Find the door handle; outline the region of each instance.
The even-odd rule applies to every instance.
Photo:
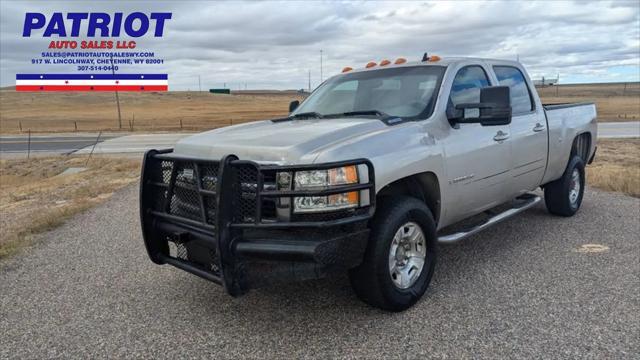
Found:
[[[501,142],[508,139],[509,138],[509,134],[507,133],[501,132],[503,131],[498,131],[494,137],[493,138],[495,141],[500,142]]]
[[[540,123],[536,123],[535,127],[533,129],[534,132],[539,132],[544,130],[545,128],[545,126]]]

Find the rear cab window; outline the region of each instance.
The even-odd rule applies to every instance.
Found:
[[[530,90],[521,71],[517,68],[512,66],[492,66],[500,86],[510,86],[510,93],[513,115],[520,115],[529,113],[533,111],[534,107]]]

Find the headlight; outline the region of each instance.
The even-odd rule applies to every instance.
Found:
[[[355,165],[343,167],[324,170],[300,171],[295,173],[295,189],[311,189],[326,188],[331,186],[353,184],[358,182],[357,169]]]
[[[294,182],[294,190],[302,190],[325,189],[335,186],[354,184],[359,182],[357,167],[354,165],[323,170],[299,171],[295,173]],[[359,206],[359,191],[323,196],[316,196],[296,197],[293,199],[294,211],[298,213],[313,212],[319,212],[343,209],[354,208]]]

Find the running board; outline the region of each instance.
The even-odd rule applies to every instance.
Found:
[[[517,203],[510,208],[502,212],[492,216],[480,224],[468,229],[450,234],[444,235],[438,237],[438,242],[442,244],[448,244],[455,243],[481,231],[504,220],[509,218],[532,207],[541,201],[541,197],[533,194],[525,194],[515,199]]]

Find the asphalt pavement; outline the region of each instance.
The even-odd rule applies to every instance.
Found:
[[[41,236],[40,242],[20,254],[0,262],[0,358],[100,358],[135,357],[158,358],[331,358],[335,357],[382,358],[637,358],[640,353],[640,240],[640,201],[635,198],[588,189],[580,212],[570,219],[548,215],[543,204],[455,245],[442,248],[431,288],[424,299],[404,313],[386,313],[361,303],[352,292],[345,276],[254,290],[242,298],[230,298],[218,286],[167,265],[158,267],[148,260],[140,236],[136,185],[117,193],[104,204],[75,217],[61,227]],[[585,244],[602,245],[585,248]]]
[[[30,137],[21,135],[19,136],[4,136],[0,137],[0,153],[8,154],[15,153],[26,153],[30,151],[34,153],[41,153],[43,152],[65,154],[73,152],[86,147],[90,147],[97,143],[117,137],[112,135],[98,137],[98,134],[81,134],[79,135],[68,135],[64,136],[56,135],[35,135]]]
[[[631,121],[627,122],[604,122],[598,123],[598,138],[635,138],[640,137],[640,121]]]

